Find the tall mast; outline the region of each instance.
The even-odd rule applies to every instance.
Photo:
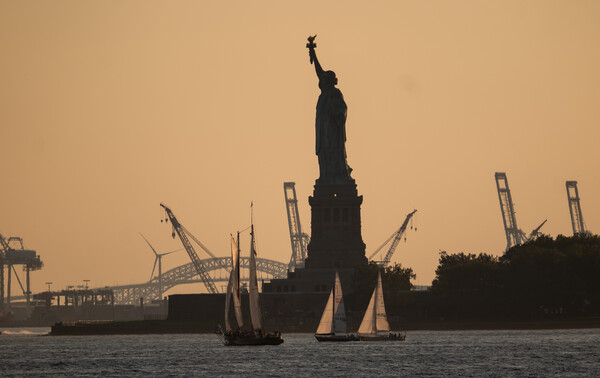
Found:
[[[235,261],[236,267],[237,289],[236,287],[238,298],[240,298],[241,300],[240,293],[240,243],[240,233],[238,230],[237,235],[237,240],[236,247],[237,245],[237,250],[236,263]]]
[[[256,272],[256,257],[255,238],[253,222],[251,224],[251,240],[249,262],[249,285],[248,289],[249,293],[249,307],[253,330],[262,330],[263,328],[262,316],[258,288]]]
[[[378,275],[378,280],[376,286],[374,296],[375,294],[375,304],[373,307],[373,321],[376,335],[378,333],[377,322],[377,315],[378,305],[377,301],[379,294],[379,285],[381,274],[381,270],[379,270]]]
[[[243,328],[243,317],[241,305],[241,297],[239,287],[240,287],[239,278],[239,231],[237,241],[232,237],[232,244],[236,244],[234,246],[236,255],[232,260],[233,272],[233,276],[235,281],[234,289],[232,290],[234,299],[234,304],[238,328]]]
[[[335,297],[336,299],[335,292],[336,283],[334,279],[334,284],[332,290],[333,295],[332,308],[332,326],[334,333],[333,331],[334,335],[336,333],[335,320],[335,304],[336,302]],[[336,280],[337,278],[337,271],[336,273]]]

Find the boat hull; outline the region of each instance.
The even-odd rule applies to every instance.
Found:
[[[315,337],[317,341],[322,342],[342,342],[355,341],[359,341],[359,338],[354,335],[321,335],[315,334]]]
[[[387,335],[365,336],[359,336],[359,340],[362,341],[376,341],[381,342],[386,341],[403,341],[406,339],[406,335],[400,334],[389,334],[391,335]]]
[[[249,346],[272,345],[281,345],[284,341],[281,335],[276,335],[268,334],[263,336],[259,335],[221,335],[225,346]]]

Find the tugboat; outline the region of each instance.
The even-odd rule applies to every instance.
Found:
[[[256,270],[256,253],[254,235],[254,228],[252,223],[251,228],[251,238],[249,266],[249,291],[250,313],[252,325],[252,330],[243,330],[243,321],[241,305],[240,286],[240,264],[239,231],[237,235],[237,242],[231,235],[232,267],[227,288],[225,308],[225,331],[218,325],[218,331],[225,346],[246,346],[269,345],[278,345],[284,342],[280,332],[265,332],[263,329],[263,322],[258,290]],[[229,318],[230,302],[232,295],[238,328],[233,331]]]

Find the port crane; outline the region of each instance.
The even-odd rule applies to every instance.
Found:
[[[160,206],[164,208],[168,218],[165,218],[165,222],[171,221],[172,227],[173,227],[172,236],[174,239],[176,232],[179,237],[203,283],[210,294],[217,294],[218,292],[217,288],[201,261],[198,255],[189,240],[188,235],[208,254],[214,259],[215,257],[211,252],[180,224],[170,208],[161,203]]]
[[[577,185],[577,181],[566,181],[566,189],[568,198],[568,202],[570,213],[572,226],[574,235],[587,235],[592,234],[586,230],[582,215],[579,195]]]
[[[302,229],[298,209],[298,203],[295,188],[295,182],[284,182],[284,191],[290,236],[292,253],[288,267],[289,271],[293,271],[297,268],[304,268],[304,262],[307,256],[307,247],[311,238],[307,234],[302,232]]]
[[[5,238],[0,234],[0,310],[4,309],[5,299],[4,295],[5,291],[4,282],[4,268],[6,265],[7,271],[6,305],[10,307],[11,299],[11,282],[13,273],[25,297],[28,308],[31,300],[30,279],[30,272],[41,269],[44,265],[34,250],[26,250],[23,243],[23,239],[19,237],[13,237]],[[24,265],[23,269],[26,273],[25,282],[25,289],[14,266],[15,265]]]
[[[409,222],[417,211],[416,208],[413,212],[408,213],[403,223],[398,230],[391,235],[387,240],[370,255],[369,259],[372,259],[378,253],[392,240],[392,242],[384,258],[380,263],[381,267],[386,267],[390,262],[391,258],[397,247],[405,232]]]
[[[507,241],[506,251],[507,250],[514,246],[522,244],[537,237],[541,228],[546,223],[546,219],[527,236],[522,230],[518,228],[516,218],[514,207],[506,173],[502,172],[495,172],[495,178],[501,210]]]

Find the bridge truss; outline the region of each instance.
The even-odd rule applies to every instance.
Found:
[[[163,273],[161,277],[155,277],[146,283],[114,286],[103,288],[114,291],[114,304],[139,304],[140,298],[144,298],[144,302],[148,303],[150,301],[159,299],[160,280],[162,280],[163,293],[177,285],[204,282],[199,275],[197,270],[193,263],[190,262]],[[226,283],[228,280],[228,274],[224,267],[231,270],[232,262],[231,257],[218,257],[200,260],[203,268],[206,272],[211,272],[212,281]],[[264,279],[287,278],[288,265],[277,261],[259,258],[256,258],[257,272],[263,273],[257,278]],[[242,257],[240,260],[241,267],[247,272],[249,261],[249,257]],[[247,275],[242,277],[241,281],[248,281]]]

